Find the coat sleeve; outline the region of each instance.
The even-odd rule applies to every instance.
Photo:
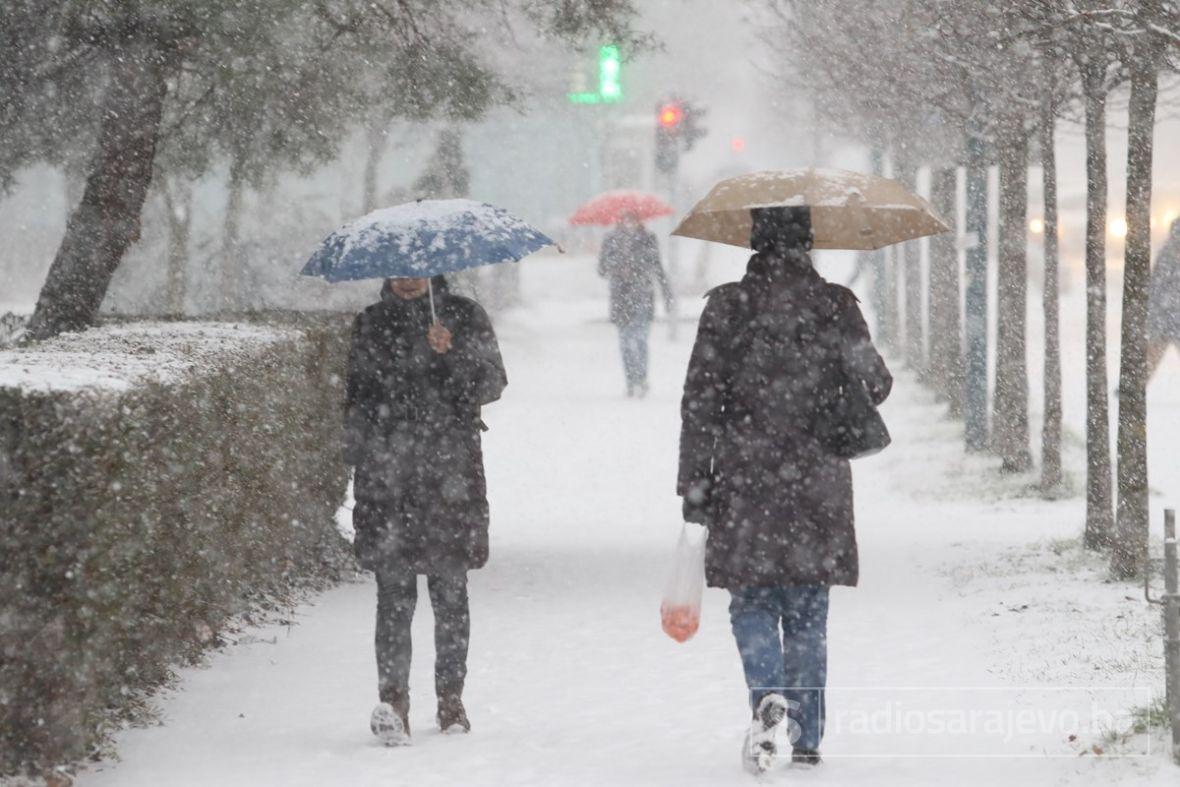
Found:
[[[461,405],[476,408],[498,400],[507,384],[507,378],[496,336],[490,320],[485,310],[474,301],[470,301],[468,313],[463,325],[455,332],[455,346],[451,353],[440,357],[440,361],[447,363],[450,379],[448,383],[456,388]]]
[[[681,408],[682,423],[677,490],[678,495],[684,496],[696,481],[711,479],[714,447],[723,425],[723,408],[729,384],[728,362],[731,327],[731,315],[722,294],[714,294],[709,299],[701,316],[684,386]]]
[[[648,256],[653,274],[660,287],[665,304],[671,304],[673,300],[673,295],[669,280],[661,263],[659,244],[653,233],[648,236],[649,249]]]
[[[600,277],[606,277],[608,274],[608,259],[613,253],[613,239],[609,235],[603,242],[600,248],[597,265],[597,272]]]
[[[874,404],[879,405],[886,400],[891,391],[893,380],[885,362],[872,342],[869,329],[854,294],[841,287],[839,297],[842,315],[842,352],[846,366],[850,374],[863,381]]]

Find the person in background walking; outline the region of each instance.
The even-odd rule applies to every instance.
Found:
[[[1154,374],[1170,346],[1180,347],[1180,218],[1171,223],[1168,237],[1158,254],[1152,271],[1148,328],[1149,336],[1148,359],[1148,379]]]
[[[830,453],[813,433],[820,400],[848,378],[862,382],[875,405],[889,395],[893,378],[873,345],[855,296],[847,288],[826,282],[811,265],[811,214],[809,208],[758,208],[752,211],[751,257],[744,279],[712,289],[700,321],[684,388],[678,486],[686,520],[707,525],[706,578],[710,586],[729,589],[732,629],[742,661],[754,718],[743,748],[743,762],[753,773],[767,769],[775,753],[774,730],[787,718],[794,763],[816,766],[824,727],[829,586],[857,584],[858,559],[853,517],[853,489],[849,462]]]
[[[354,550],[362,567],[376,573],[378,599],[375,639],[379,703],[371,715],[371,731],[389,746],[410,743],[408,679],[411,657],[411,624],[417,601],[417,575],[425,574],[435,618],[437,722],[443,732],[471,730],[462,700],[470,629],[466,571],[482,567],[488,559],[488,508],[481,445],[481,407],[498,399],[507,382],[495,334],[484,310],[474,301],[450,294],[442,277],[386,280],[379,301],[356,317],[349,360],[344,437],[345,463],[355,466]],[[431,298],[435,301],[439,321],[432,323]]]
[[[655,309],[654,283],[659,283],[668,313],[673,311],[673,294],[661,262],[658,242],[654,234],[647,230],[633,213],[624,213],[616,227],[605,237],[599,256],[598,273],[608,279],[610,298],[610,319],[618,329],[628,396],[643,396],[647,394],[648,342]]]

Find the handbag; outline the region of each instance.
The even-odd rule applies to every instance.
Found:
[[[863,380],[850,372],[840,343],[835,350],[838,354],[832,376],[823,383],[816,406],[810,419],[807,430],[830,455],[847,460],[869,457],[880,452],[891,444],[891,436],[885,422],[871,398]],[[746,321],[736,345],[741,349],[735,356],[741,360],[749,350],[753,339],[752,319],[756,311],[754,298],[749,298],[746,309]],[[834,316],[829,328],[839,332]]]
[[[891,436],[863,381],[848,373],[843,356],[840,357],[838,380],[819,401],[811,429],[813,435],[828,452],[839,458],[849,460],[871,456],[883,450],[891,444]]]

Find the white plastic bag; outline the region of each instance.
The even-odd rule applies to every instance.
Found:
[[[688,525],[684,525],[678,541],[672,569],[660,608],[662,626],[665,633],[678,642],[687,642],[699,629],[702,598],[705,583],[704,566],[707,531],[703,528],[693,526],[702,532],[700,538],[689,538]]]

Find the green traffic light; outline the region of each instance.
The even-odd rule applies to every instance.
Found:
[[[619,48],[615,45],[606,45],[599,48],[599,93],[603,101],[610,102],[617,101],[622,98],[622,88],[620,79],[621,73],[621,62]]]
[[[612,103],[621,101],[623,97],[621,81],[621,58],[618,46],[614,45],[603,45],[598,52],[598,92],[586,92],[570,93],[566,95],[570,102],[576,104],[589,104]]]

